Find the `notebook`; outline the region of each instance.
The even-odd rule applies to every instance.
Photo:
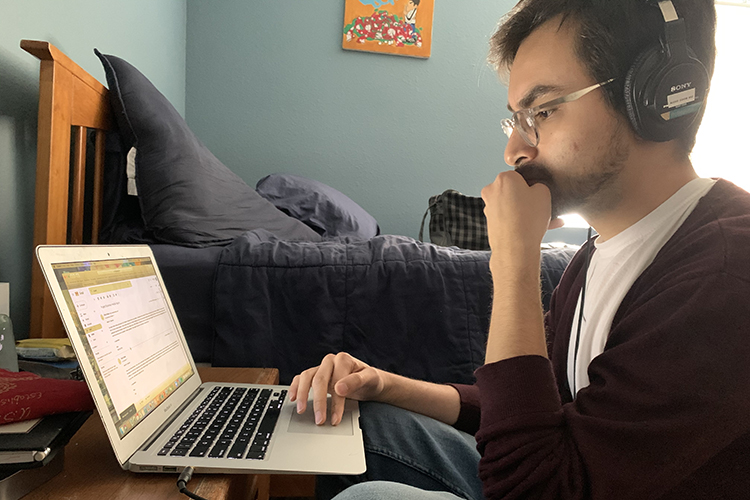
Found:
[[[190,465],[198,472],[238,473],[359,474],[366,470],[357,401],[347,401],[343,421],[338,425],[315,426],[312,408],[300,416],[296,411],[296,404],[289,401],[287,386],[213,383],[202,383],[150,248],[143,245],[113,246],[88,245],[37,246],[36,254],[116,456],[123,469],[139,472],[177,472]]]

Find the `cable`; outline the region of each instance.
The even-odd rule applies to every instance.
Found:
[[[198,495],[192,492],[187,489],[187,484],[190,480],[194,471],[194,468],[188,465],[181,473],[177,481],[177,486],[180,492],[192,499],[199,500],[206,500],[205,498]]]
[[[583,282],[581,292],[580,307],[577,328],[573,365],[573,386],[571,389],[571,394],[574,400],[576,396],[577,360],[583,317],[585,295],[588,269],[590,263],[592,242],[590,241],[592,236],[592,228],[589,226],[587,234],[587,249],[583,272]]]

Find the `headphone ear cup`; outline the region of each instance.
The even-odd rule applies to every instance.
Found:
[[[662,54],[660,50],[653,47],[642,52],[636,59],[629,69],[626,75],[624,85],[624,97],[627,115],[632,126],[636,133],[644,139],[651,140],[647,125],[645,123],[648,118],[648,110],[644,104],[643,94],[649,86],[650,81],[658,70],[659,64],[662,58]]]
[[[641,53],[630,68],[625,78],[624,93],[627,114],[633,128],[639,136],[649,141],[662,142],[673,140],[686,131],[700,114],[709,83],[708,73],[703,65],[687,47],[687,56],[680,59],[669,58],[658,45]],[[679,106],[675,109],[682,109],[682,113],[665,119],[661,114],[663,109],[668,109],[667,104],[671,98],[679,93],[674,84],[688,81],[694,91],[692,100],[695,104],[688,106]]]

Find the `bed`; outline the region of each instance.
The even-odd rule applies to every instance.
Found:
[[[377,222],[352,200],[329,186],[297,176],[271,173],[252,188],[227,168],[200,143],[168,100],[134,67],[118,57],[96,53],[106,70],[107,88],[48,42],[23,40],[20,47],[40,59],[39,127],[34,230],[34,244],[103,244],[146,243],[152,247],[195,361],[220,366],[279,367],[281,383],[289,383],[295,373],[318,362],[326,353],[345,350],[376,366],[412,377],[439,382],[473,382],[473,371],[483,363],[490,308],[489,252],[442,247],[401,236],[379,234]],[[34,337],[61,337],[65,334],[37,263],[33,263],[30,332]],[[571,248],[545,248],[542,253],[542,293],[544,305],[575,250]],[[128,179],[128,155],[134,156],[136,177]],[[138,196],[128,195],[128,183],[137,187]]]

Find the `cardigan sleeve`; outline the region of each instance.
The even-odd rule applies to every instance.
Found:
[[[454,384],[449,385],[455,388],[459,394],[461,403],[459,416],[456,422],[453,426],[458,429],[473,435],[478,431],[480,420],[480,400],[479,389],[476,385]]]
[[[604,352],[589,364],[590,386],[579,391],[574,402],[562,404],[551,362],[540,356],[521,356],[486,365],[475,372],[481,405],[481,422],[476,436],[481,456],[479,471],[486,498],[561,499],[593,498],[610,500],[660,497],[675,488],[734,441],[750,433],[750,400],[747,382],[750,378],[750,308],[742,306],[750,293],[749,283],[721,272],[653,283],[633,294],[627,305],[624,300]]]

